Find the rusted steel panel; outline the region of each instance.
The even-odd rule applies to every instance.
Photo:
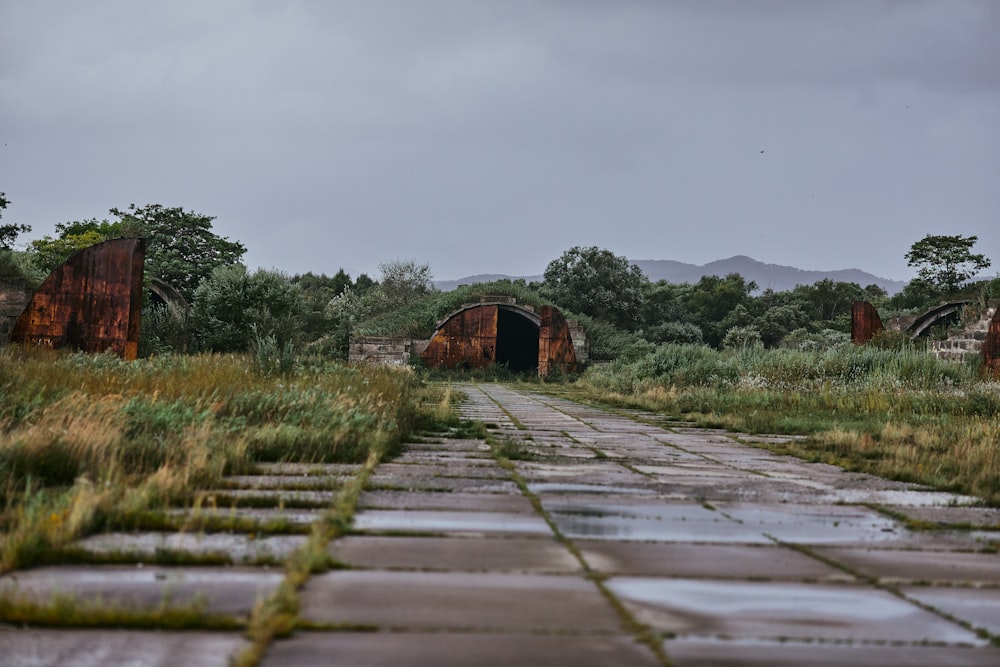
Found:
[[[990,322],[986,338],[983,343],[981,351],[983,359],[983,369],[985,373],[995,379],[1000,380],[1000,309],[999,307]]]
[[[143,239],[125,238],[103,242],[85,249],[73,255],[44,281],[19,318],[12,331],[11,342],[94,352],[113,351],[129,361],[137,357],[140,321],[145,243]]]
[[[858,344],[863,344],[868,342],[876,335],[884,330],[884,327],[877,310],[871,303],[864,301],[855,301],[852,305],[852,329],[851,334],[853,343]]]
[[[576,356],[568,324],[561,312],[555,306],[543,306],[540,310],[538,373],[539,377],[547,377],[552,371],[571,372],[576,371]]]
[[[496,305],[477,305],[454,314],[435,334],[421,356],[426,365],[433,366],[480,368],[487,367],[496,362],[496,351],[498,309]]]

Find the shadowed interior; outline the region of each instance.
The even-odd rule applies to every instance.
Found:
[[[516,372],[537,371],[538,365],[539,341],[539,326],[529,319],[515,312],[500,308],[498,314],[496,352],[496,363],[500,365],[506,365],[508,369]]]

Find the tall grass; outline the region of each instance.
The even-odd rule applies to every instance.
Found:
[[[415,424],[417,379],[408,369],[374,368],[305,360],[292,371],[262,375],[255,356],[164,356],[129,364],[109,355],[64,354],[18,348],[0,351],[0,551],[0,571],[39,559],[46,546],[58,546],[90,530],[98,522],[124,522],[123,515],[182,501],[199,489],[215,486],[226,472],[244,470],[255,461],[332,462],[364,462],[372,451],[390,452]],[[79,515],[72,523],[64,518]]]
[[[587,370],[573,390],[586,397],[609,404],[634,406],[694,419],[701,423],[748,431],[811,434],[809,441],[782,446],[784,451],[894,478],[977,495],[993,505],[1000,504],[1000,384],[981,380],[977,366],[945,363],[926,353],[910,349],[885,349],[852,346],[824,351],[766,350],[758,348],[721,352],[702,346],[664,345],[642,356]]]

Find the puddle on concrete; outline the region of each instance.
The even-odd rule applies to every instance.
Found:
[[[576,515],[588,517],[607,517],[646,518],[667,521],[730,521],[718,513],[692,502],[667,502],[638,497],[632,502],[618,499],[614,502],[599,502],[606,499],[600,497],[591,502],[585,497],[572,498],[551,497],[543,499],[543,505],[547,512],[563,515]]]
[[[859,642],[855,643],[820,642],[809,640],[792,640],[722,639],[711,637],[682,637],[666,641],[665,648],[674,664],[695,667],[705,667],[721,665],[734,665],[781,667],[835,667],[876,665],[882,667],[910,667],[917,665],[959,667],[993,667],[1000,664],[1000,650],[991,648],[949,647],[914,645],[879,645]]]
[[[396,531],[442,533],[450,533],[543,534],[551,534],[551,530],[539,516],[493,512],[400,510],[373,510],[358,513],[354,518],[353,526],[355,530],[370,531]]]
[[[848,543],[881,543],[899,539],[908,535],[908,531],[895,521],[866,509],[848,506],[838,506],[742,504],[728,505],[719,506],[720,510],[747,526],[768,534],[782,541],[792,543],[825,544]]]
[[[725,582],[624,577],[610,579],[607,584],[614,594],[639,611],[640,620],[652,621],[655,627],[687,634],[769,638],[837,638],[878,641],[937,642],[952,644],[985,645],[985,641],[966,629],[940,618],[886,592],[863,588],[785,583]]]
[[[982,628],[995,635],[1000,635],[1000,589],[992,588],[973,589],[969,588],[931,587],[916,587],[903,589],[905,595],[969,623],[978,628]]]
[[[766,544],[772,543],[761,531],[749,528],[720,516],[713,520],[658,519],[639,517],[600,517],[553,514],[552,519],[563,534],[569,537],[612,540],[675,542],[704,542]]]

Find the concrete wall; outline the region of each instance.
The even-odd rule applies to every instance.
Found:
[[[966,327],[949,329],[948,339],[931,341],[929,350],[940,359],[947,361],[962,362],[972,357],[980,357],[983,344],[987,337],[991,321],[995,314],[1000,303],[996,301],[991,301],[978,320],[968,323]]]
[[[30,294],[23,279],[9,279],[0,279],[0,345],[6,345],[9,341],[11,331],[15,323],[26,307],[30,299]]]
[[[386,365],[405,365],[409,363],[412,356],[421,354],[427,346],[427,341],[401,338],[377,337],[360,337],[350,339],[349,352],[349,362],[365,362]]]

